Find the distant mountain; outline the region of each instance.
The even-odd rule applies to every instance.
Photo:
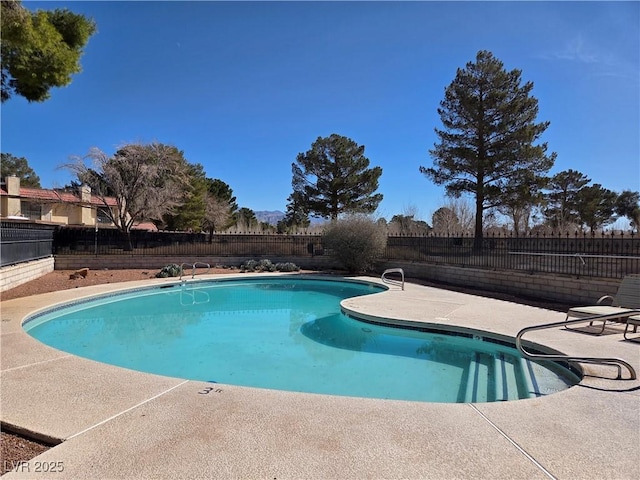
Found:
[[[261,222],[267,223],[273,225],[277,225],[277,223],[285,217],[285,213],[281,211],[277,210],[275,211],[255,211],[256,218]]]

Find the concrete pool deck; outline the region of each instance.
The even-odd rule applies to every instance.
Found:
[[[185,380],[147,374],[98,363],[47,347],[26,334],[20,325],[27,315],[53,304],[136,286],[175,281],[161,279],[86,287],[2,302],[0,412],[2,424],[62,442],[9,474],[5,478],[101,479],[106,478],[254,478],[274,479],[429,478],[481,478],[640,479],[640,380],[614,380],[617,372],[613,367],[581,364],[587,375],[578,386],[546,397],[499,403],[451,404],[368,399],[287,392]],[[345,300],[343,307],[361,314],[482,330],[513,338],[522,327],[564,320],[562,313],[505,301],[406,283],[405,292],[393,286],[387,292]],[[556,328],[529,333],[526,339],[568,354],[624,358],[640,373],[640,344],[623,340],[622,329],[609,335],[593,336]]]

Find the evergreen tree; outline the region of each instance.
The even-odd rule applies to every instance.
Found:
[[[304,209],[304,203],[300,192],[293,192],[288,198],[287,210],[284,218],[277,223],[277,233],[290,233],[295,231],[300,228],[307,228],[310,224],[309,216]]]
[[[640,193],[626,190],[621,193],[617,198],[615,204],[615,213],[630,220],[631,227],[637,230],[640,228]]]
[[[298,154],[296,161],[292,165],[293,178],[292,180],[293,192],[302,203],[303,210],[308,213],[335,220],[340,213],[371,213],[376,210],[383,196],[374,193],[378,188],[378,181],[382,173],[381,167],[368,168],[371,161],[364,155],[365,146],[360,146],[351,139],[335,134],[325,138],[318,137],[307,152]]]
[[[188,164],[189,182],[181,196],[181,204],[170,213],[163,217],[167,230],[181,230],[208,231],[211,237],[216,230],[223,230],[234,224],[233,215],[238,208],[231,188],[223,180],[207,178],[203,166],[199,164]]]
[[[390,232],[396,233],[402,235],[425,235],[431,232],[432,228],[424,221],[420,220],[416,220],[412,214],[397,214],[392,217],[387,227]]]
[[[2,153],[0,161],[0,178],[4,179],[6,177],[13,175],[20,178],[20,185],[24,187],[41,188],[39,176],[36,173],[29,165],[27,159],[23,157],[16,157],[9,153]]]
[[[211,196],[229,205],[230,214],[234,214],[238,209],[235,196],[233,196],[233,191],[229,185],[220,179],[207,179],[207,190]]]
[[[578,215],[581,223],[587,226],[593,234],[599,228],[612,222],[614,218],[614,209],[617,196],[614,192],[603,187],[599,184],[595,184],[591,186],[586,186],[580,189],[577,194]]]
[[[1,0],[1,55],[2,59],[1,82],[1,99],[3,103],[13,95],[20,95],[30,102],[35,101],[40,102],[49,98],[51,88],[66,86],[71,82],[71,75],[82,71],[79,62],[85,45],[96,30],[94,21],[65,9],[58,9],[51,11],[40,10],[32,14],[22,6],[21,2],[14,0]]]
[[[548,177],[537,176],[526,170],[523,170],[520,175],[512,177],[506,184],[501,205],[497,206],[497,210],[511,219],[513,226],[513,231],[516,236],[527,232],[534,209],[538,208],[543,201],[544,195],[542,190],[548,181]]]
[[[189,230],[198,232],[203,229],[203,219],[205,216],[206,207],[207,189],[208,184],[205,176],[204,167],[200,164],[188,164],[187,169],[189,178],[181,195],[181,204],[174,209],[171,213],[164,215],[163,220],[168,230],[188,231]]]
[[[578,192],[591,181],[586,175],[574,170],[570,169],[556,174],[549,180],[548,187],[549,192],[545,195],[546,207],[543,213],[550,226],[561,231],[565,230],[571,226],[579,223],[578,202]]]
[[[521,70],[505,71],[502,62],[486,51],[479,51],[475,63],[469,62],[464,69],[458,69],[455,79],[445,90],[445,98],[440,104],[438,112],[444,128],[435,130],[439,140],[430,152],[435,164],[432,168],[420,167],[421,173],[439,185],[445,185],[448,196],[459,197],[464,193],[471,193],[475,198],[476,213],[475,234],[477,245],[481,244],[484,210],[499,206],[505,201],[506,186],[516,178],[522,177],[525,171],[537,177],[542,176],[553,166],[556,154],[546,155],[547,143],[534,144],[548,127],[550,122],[535,123],[538,112],[538,100],[530,95],[533,88],[532,81],[521,85]]]
[[[235,213],[234,218],[237,229],[242,232],[248,232],[255,231],[259,226],[259,222],[256,216],[254,211],[246,207],[242,207]]]

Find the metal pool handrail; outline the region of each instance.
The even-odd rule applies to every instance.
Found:
[[[404,272],[402,268],[390,268],[392,269],[387,269],[382,273],[381,278],[382,282],[385,283],[396,285],[401,285],[403,291],[404,289]],[[402,278],[401,283],[396,280],[385,278],[385,275],[389,273],[400,273]]]
[[[191,266],[192,268],[192,274],[191,278],[193,279],[195,276],[197,267],[199,266],[204,267],[206,266],[207,270],[207,275],[210,271],[210,264],[202,262],[196,262],[192,264],[184,263],[182,263],[180,267],[181,269],[180,280],[182,280],[182,278],[184,270],[183,266]]]
[[[618,370],[618,374],[617,379],[622,380],[622,367],[626,368],[630,375],[629,380],[635,380],[637,377],[635,369],[629,363],[622,359],[613,357],[582,357],[557,354],[536,354],[526,351],[522,344],[522,338],[525,333],[536,330],[540,330],[552,328],[570,324],[582,323],[595,320],[601,320],[606,321],[607,318],[619,318],[619,314],[607,314],[554,322],[524,328],[518,332],[516,339],[516,346],[525,358],[531,359],[557,361],[565,361],[569,362],[573,361],[580,362],[616,366]],[[630,311],[630,315],[640,313],[640,310],[636,311]]]

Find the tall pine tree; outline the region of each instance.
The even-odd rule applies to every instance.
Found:
[[[365,147],[344,136],[333,134],[325,138],[318,137],[307,152],[298,154],[296,162],[292,164],[293,179],[292,183],[294,196],[302,202],[301,208],[305,212],[325,218],[337,219],[339,214],[348,213],[374,213],[383,197],[381,193],[374,193],[378,188],[378,181],[382,173],[382,167],[369,168],[370,161],[364,154]]]
[[[38,10],[32,13],[22,6],[21,2],[16,0],[1,0],[0,5],[1,34],[2,40],[0,46],[2,60],[1,77],[1,101],[4,102],[14,95],[22,96],[30,102],[41,102],[50,98],[50,89],[54,87],[62,87],[70,84],[72,75],[81,71],[80,58],[89,39],[96,32],[96,25],[93,20],[65,9],[58,9],[51,11]]]
[[[603,187],[599,184],[595,184],[590,186],[586,186],[580,189],[577,194],[577,202],[580,221],[590,229],[591,233],[615,220],[614,214],[616,201],[617,197],[616,193]]]
[[[544,211],[544,215],[548,223],[551,227],[560,231],[565,231],[569,228],[578,226],[580,222],[580,217],[578,209],[578,192],[592,181],[584,174],[575,170],[569,169],[560,172],[551,177],[548,184],[548,192],[545,196],[546,204]]]
[[[521,86],[521,70],[506,71],[502,62],[487,51],[479,51],[474,62],[469,62],[464,69],[458,69],[455,79],[446,89],[438,111],[444,128],[435,130],[439,140],[429,152],[435,164],[432,168],[420,167],[420,172],[439,185],[444,185],[449,196],[458,197],[465,193],[475,195],[475,238],[480,246],[483,233],[483,214],[485,210],[499,206],[505,201],[505,195],[513,193],[513,179],[522,178],[527,171],[528,175],[543,176],[553,165],[556,154],[546,155],[547,143],[535,144],[550,122],[535,123],[538,112],[538,101],[530,95],[534,83],[528,82]]]

